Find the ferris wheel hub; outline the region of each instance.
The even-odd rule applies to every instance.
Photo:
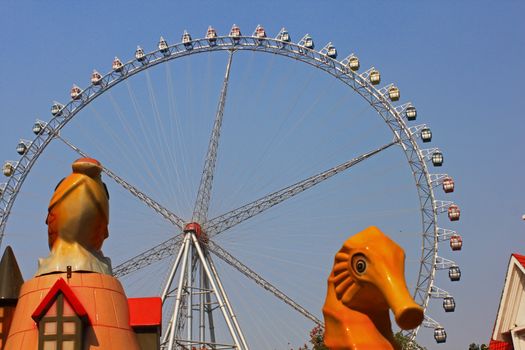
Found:
[[[190,232],[194,233],[197,239],[202,243],[206,243],[208,242],[208,238],[206,234],[202,229],[201,225],[199,223],[195,222],[190,222],[185,225],[184,229],[184,233],[186,233]]]

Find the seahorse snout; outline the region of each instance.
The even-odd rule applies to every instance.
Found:
[[[406,330],[413,329],[420,325],[423,320],[424,316],[423,310],[418,304],[412,303],[414,305],[409,305],[405,306],[398,310],[394,310],[394,313],[396,322],[400,328]]]

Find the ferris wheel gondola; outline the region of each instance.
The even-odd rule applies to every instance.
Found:
[[[2,169],[3,175],[7,177],[11,177],[14,174],[16,166],[18,163],[19,162],[7,161],[6,161],[3,166]]]
[[[406,118],[408,121],[412,121],[416,120],[417,115],[417,111],[415,107],[414,106],[410,106],[406,108],[405,113]]]
[[[230,36],[234,42],[234,43],[238,43],[242,35],[240,28],[240,27],[235,24],[234,24],[231,29],[229,34],[229,38]]]
[[[266,38],[266,32],[263,26],[259,25],[258,25],[255,30],[253,36],[261,40],[265,38]]]
[[[291,42],[291,38],[289,32],[284,28],[282,28],[280,32],[278,34],[276,38],[276,39],[281,41],[284,42]]]
[[[158,47],[159,51],[164,54],[166,55],[169,54],[169,47],[167,41],[161,36],[159,40]],[[190,40],[191,42],[191,37]]]
[[[115,57],[112,64],[112,69],[116,72],[117,72],[121,73],[123,70],[123,64],[121,60],[117,57]]]
[[[70,97],[74,100],[79,99],[81,97],[82,91],[77,85],[73,85],[70,92]]]
[[[453,251],[458,251],[462,249],[462,239],[460,235],[456,234],[455,234],[450,237],[450,246]]]
[[[101,84],[102,77],[101,75],[98,71],[94,70],[91,76],[91,81],[92,85],[96,86]]]
[[[206,33],[205,37],[212,46],[216,44],[217,38],[217,33],[215,29],[211,26],[209,26]]]
[[[62,115],[62,111],[64,107],[64,105],[58,102],[56,102],[52,105],[51,110],[51,114],[56,117],[56,116],[60,116]]]
[[[374,85],[378,85],[381,81],[381,76],[379,71],[374,69],[369,73],[369,77],[370,83],[372,83]]]
[[[140,62],[143,62],[145,59],[145,54],[143,49],[139,46],[137,46],[137,48],[135,52],[135,59]]]

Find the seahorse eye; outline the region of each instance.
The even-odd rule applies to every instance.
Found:
[[[366,262],[363,260],[359,260],[356,265],[356,268],[357,272],[362,273],[366,270]]]
[[[354,256],[352,260],[353,260],[353,265],[352,263],[353,268],[357,274],[361,275],[362,274],[366,271],[367,265],[366,259],[363,255],[359,254],[355,256]]]

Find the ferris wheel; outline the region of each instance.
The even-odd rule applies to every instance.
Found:
[[[21,140],[16,148],[19,159],[5,162],[2,169],[7,181],[0,185],[0,240],[9,242],[11,238],[6,228],[18,195],[25,192],[21,187],[39,159],[46,154],[45,149],[56,143],[83,157],[99,157],[96,140],[93,147],[84,148],[75,140],[64,135],[68,124],[87,107],[107,95],[119,119],[125,119],[127,114],[124,107],[118,105],[118,87],[126,86],[132,107],[140,117],[145,117],[138,106],[143,101],[131,89],[130,81],[141,74],[146,76],[144,99],[150,101],[155,114],[152,128],[161,135],[138,146],[138,150],[159,146],[162,153],[149,159],[151,165],[158,158],[177,158],[186,163],[200,163],[200,171],[194,182],[196,193],[189,196],[185,188],[176,197],[188,196],[192,209],[185,215],[174,206],[163,205],[149,189],[155,187],[160,193],[169,191],[168,186],[179,186],[178,179],[192,174],[180,168],[176,174],[166,174],[162,166],[153,165],[135,179],[143,178],[146,189],[136,184],[142,181],[128,179],[126,171],[119,171],[103,159],[104,173],[128,195],[170,224],[170,236],[160,242],[150,238],[136,246],[135,253],[117,261],[113,269],[114,275],[121,278],[145,271],[140,280],[160,272],[150,267],[156,264],[164,266],[160,289],[165,319],[161,343],[162,349],[240,349],[257,348],[243,326],[240,309],[250,309],[250,305],[237,305],[232,295],[232,283],[228,286],[223,277],[224,267],[229,267],[253,282],[306,320],[311,328],[323,324],[318,312],[310,310],[255,268],[249,266],[222,244],[221,237],[238,227],[253,228],[243,226],[316,190],[315,204],[332,201],[342,189],[337,185],[333,195],[322,197],[322,186],[388,152],[403,153],[412,176],[410,180],[417,193],[417,207],[418,233],[409,238],[419,246],[411,266],[415,273],[411,286],[414,298],[425,310],[424,327],[433,329],[435,340],[439,343],[447,341],[444,327],[429,315],[432,298],[441,301],[445,312],[455,311],[455,300],[450,293],[437,286],[436,279],[443,269],[451,281],[460,281],[461,271],[455,262],[440,255],[438,250],[447,243],[454,252],[462,249],[462,238],[456,231],[437,225],[442,213],[451,221],[459,220],[461,209],[451,201],[436,199],[438,187],[446,194],[455,191],[452,176],[434,171],[443,165],[443,153],[436,147],[425,147],[432,139],[431,129],[425,124],[416,124],[417,110],[411,103],[400,103],[400,90],[394,83],[379,87],[382,79],[380,71],[373,67],[363,71],[359,58],[353,54],[338,60],[338,52],[331,42],[316,51],[312,36],[306,34],[295,44],[286,29],[282,28],[275,38],[270,38],[260,24],[250,36],[243,35],[235,24],[227,35],[221,36],[210,26],[203,39],[194,39],[185,30],[180,43],[170,45],[162,36],[156,49],[149,52],[138,46],[133,59],[125,62],[115,57],[110,71],[105,74],[94,71],[91,76],[91,84],[85,88],[73,85],[68,103],[52,103],[50,120],[37,120],[33,126],[34,138]],[[366,111],[372,111],[390,137],[383,143],[324,168],[316,168],[317,172],[302,172],[301,165],[306,161],[298,160],[297,171],[290,182],[260,195],[244,196],[250,190],[240,186],[237,192],[244,201],[215,215],[209,210],[214,200],[221,152],[224,118],[228,118],[227,108],[231,89],[230,78],[237,59],[251,51],[250,61],[261,52],[284,58],[291,64],[307,63],[303,67],[334,81],[365,103]],[[173,144],[184,148],[183,141],[196,142],[191,129],[185,134],[182,121],[176,121],[166,131],[157,120],[163,112],[152,89],[153,75],[157,68],[180,60],[191,66],[189,58],[220,52],[227,55],[226,65],[220,74],[219,98],[215,105],[210,136],[200,139],[205,145],[204,167],[198,155],[193,158],[174,155]],[[236,129],[232,133],[241,141],[233,149],[240,153],[250,139]],[[281,138],[289,140],[301,132],[297,125],[304,122],[304,117]],[[233,174],[244,165],[231,161],[229,174],[235,180]],[[297,218],[308,221],[308,213],[299,206]],[[133,127],[125,127],[128,139],[137,136]],[[285,172],[289,169],[278,166],[267,171],[275,173]],[[412,339],[416,338],[419,328],[404,334]],[[198,128],[210,134],[209,123]],[[258,76],[261,81],[275,66]],[[176,102],[167,98],[169,107],[174,109]],[[161,185],[152,178],[165,177]],[[320,306],[325,294],[318,294]],[[267,81],[260,90],[270,89]],[[105,115],[91,109],[103,120]],[[190,83],[186,81],[181,83],[187,90]],[[256,101],[265,101],[264,97],[257,96]],[[321,129],[322,122],[311,129]],[[310,238],[306,234],[300,239],[306,241]],[[266,107],[267,103],[261,103],[256,107]],[[281,236],[287,235],[285,225]],[[284,122],[276,120],[278,128]],[[327,228],[333,222],[324,222]],[[276,84],[271,89],[282,88]],[[243,103],[242,99],[233,102]]]

